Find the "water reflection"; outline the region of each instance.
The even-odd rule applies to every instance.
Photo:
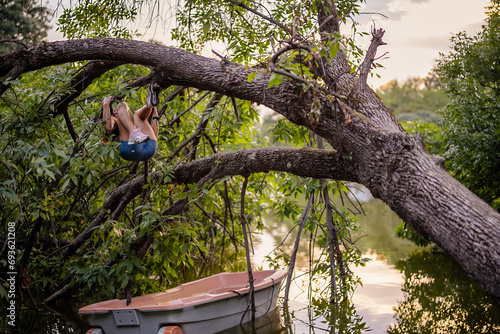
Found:
[[[394,324],[394,308],[403,297],[402,286],[404,282],[404,274],[395,268],[395,263],[419,247],[408,241],[395,237],[394,230],[402,221],[389,207],[379,200],[374,199],[362,205],[366,215],[359,215],[359,222],[364,230],[353,237],[359,238],[357,245],[362,252],[364,256],[370,260],[365,267],[350,268],[360,279],[363,285],[358,287],[352,297],[358,313],[362,316],[371,328],[371,333],[386,333],[388,327]]]
[[[364,267],[359,267],[353,269],[356,274],[361,279],[362,285],[357,288],[352,297],[352,299],[357,311],[369,325],[373,333],[385,333],[389,325],[394,323],[394,306],[398,303],[396,302],[404,297],[401,288],[404,278],[401,272],[388,263],[375,253],[364,255],[370,258],[370,262]]]
[[[397,262],[396,267],[404,273],[406,278],[403,286],[404,296],[395,309],[397,313],[396,318],[397,323],[388,330],[389,334],[404,333],[500,333],[500,308],[484,293],[483,289],[476,285],[449,256],[441,251],[434,252],[427,250],[415,252],[406,258]]]
[[[284,313],[283,317],[285,325],[283,333],[289,334],[298,333],[321,334],[331,333],[342,334],[360,334],[365,332],[371,330],[367,324],[357,312],[355,307],[350,301],[346,300],[338,305],[333,305],[328,302],[328,299],[316,298],[312,298],[309,305],[305,306],[301,309],[293,309],[299,305],[291,302],[291,308]]]
[[[328,291],[328,282],[311,282],[307,273],[309,269],[310,261],[308,242],[306,236],[299,249],[296,266],[296,276],[300,278],[292,282],[290,311],[294,320],[292,326],[294,330],[287,333],[330,333],[334,328],[343,329],[343,333],[356,333],[370,330],[371,333],[385,333],[390,324],[394,323],[394,308],[403,297],[401,287],[404,281],[403,274],[394,267],[395,262],[418,247],[407,241],[395,238],[394,231],[395,227],[401,224],[401,219],[381,201],[373,199],[363,204],[364,215],[359,215],[359,223],[363,230],[351,235],[352,240],[358,240],[356,244],[366,258],[371,259],[365,267],[354,267],[350,268],[353,273],[360,278],[363,284],[357,288],[350,303],[338,308],[327,308],[328,293],[323,294],[325,298],[321,300],[321,293],[311,300],[309,289],[313,284],[312,291]],[[295,236],[291,221],[280,221],[272,216],[267,216],[265,223],[267,227],[266,231],[257,237],[256,255],[252,258],[255,266],[267,269],[264,257],[277,246],[283,243],[283,237],[288,236],[281,248],[287,253],[291,253]],[[315,249],[315,254],[320,254],[321,250]],[[317,309],[321,304],[323,309]]]
[[[309,281],[307,275],[309,260],[307,241],[299,250],[296,276],[302,277],[292,284],[292,299],[289,310],[283,314],[285,333],[390,333],[500,333],[500,307],[489,299],[481,288],[471,281],[455,261],[442,252],[432,252],[425,248],[420,248],[409,242],[395,237],[393,229],[401,223],[401,219],[383,203],[377,200],[372,200],[362,206],[367,215],[359,217],[363,232],[352,235],[353,239],[359,238],[357,245],[365,257],[371,259],[365,267],[355,267],[350,269],[361,279],[363,285],[358,287],[352,297],[352,301],[337,308],[333,307],[327,302],[328,298],[310,298],[308,287],[313,283]],[[267,224],[268,230],[258,237],[254,265],[266,267],[261,258],[282,242],[283,236],[287,235],[291,228],[291,223],[284,222],[268,217]],[[293,230],[283,248],[290,251],[295,237]],[[319,286],[314,289],[321,291],[323,287]]]
[[[257,318],[254,323],[245,323],[221,332],[217,334],[274,334],[283,333],[283,330],[281,322],[281,317],[280,313],[279,308],[276,308],[264,316]]]

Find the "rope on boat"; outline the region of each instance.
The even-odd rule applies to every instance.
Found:
[[[232,292],[237,294],[238,296],[242,297],[244,296],[240,293],[234,290],[230,290],[227,292]]]

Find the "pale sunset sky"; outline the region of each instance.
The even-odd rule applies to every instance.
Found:
[[[485,16],[485,9],[489,4],[489,0],[366,0],[363,11],[383,13],[387,18],[377,15],[364,15],[360,17],[366,30],[374,23],[386,31],[383,40],[388,44],[379,48],[377,57],[387,52],[387,58],[380,61],[384,67],[376,71],[382,78],[374,78],[369,80],[370,85],[376,87],[394,79],[403,80],[409,77],[426,76],[435,64],[435,60],[439,58],[439,53],[448,53],[450,49],[450,38],[459,32],[465,31],[470,35],[476,34],[484,23]]]
[[[369,79],[369,84],[375,88],[393,79],[404,80],[409,77],[426,76],[433,67],[440,53],[447,53],[450,49],[450,39],[452,35],[465,30],[470,35],[477,33],[481,28],[485,18],[485,7],[489,5],[489,0],[367,0],[362,6],[361,12],[367,13],[358,16],[358,20],[361,24],[360,30],[369,31],[374,22],[377,28],[383,28],[386,32],[383,40],[388,44],[378,48],[377,57],[387,53],[384,58],[378,61],[385,67],[375,71],[382,77],[378,78],[374,77]],[[162,41],[167,45],[176,45],[169,40],[169,30],[174,24],[171,11],[168,18],[162,16],[162,23],[146,31],[143,38],[145,40],[152,38]],[[48,40],[56,40],[62,38],[61,34],[55,31],[55,21],[52,30],[49,34]],[[364,41],[359,42],[366,49],[369,44],[369,37]],[[139,26],[144,25],[148,20],[144,17]],[[348,34],[350,29],[347,28],[341,33]],[[380,13],[385,16],[373,14],[373,12]],[[165,9],[170,5],[166,4]],[[166,0],[164,4],[170,1]]]

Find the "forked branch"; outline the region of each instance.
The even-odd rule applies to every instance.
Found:
[[[367,81],[368,75],[373,64],[376,56],[377,48],[382,45],[387,45],[382,39],[385,32],[382,28],[376,30],[375,25],[372,28],[372,39],[364,60],[360,67],[360,71],[358,85],[359,88],[363,88],[367,86]]]

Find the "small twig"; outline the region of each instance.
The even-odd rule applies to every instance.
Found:
[[[232,62],[226,57],[221,55],[214,50],[211,51],[220,58],[221,58],[221,59],[225,64],[229,64]]]
[[[74,142],[77,142],[78,138],[72,122],[67,109],[64,109],[63,114],[67,127],[68,130]]]
[[[293,251],[290,260],[287,278],[283,307],[286,310],[288,303],[290,287],[294,270],[296,257],[301,236],[302,231],[311,206],[314,199],[314,195],[315,191],[313,190],[310,195],[306,206],[303,213],[299,224],[299,228],[297,234]]]
[[[339,18],[339,22],[343,22],[343,20],[349,16],[353,8],[354,8],[355,2],[353,2],[349,8],[341,18]]]
[[[27,45],[17,40],[13,39],[8,39],[6,40],[0,40],[0,44],[5,43],[14,43],[22,45],[25,48],[27,48]]]
[[[159,111],[158,110],[159,116],[160,117],[162,117],[167,108],[167,104],[172,101],[187,88],[183,86],[177,86],[168,96],[164,98],[163,105]]]
[[[171,126],[180,119],[183,115],[191,110],[201,101],[208,95],[212,92],[208,91],[191,105],[191,106],[182,112],[177,116],[176,117],[169,121],[168,126]]]
[[[232,104],[234,109],[235,115],[237,122],[240,122],[240,120],[237,106],[236,101],[234,97],[231,97]]]
[[[378,60],[383,58],[390,52],[386,52],[380,56],[375,58],[374,60]]]
[[[382,13],[378,12],[360,12],[357,14],[362,15],[379,15],[387,19],[388,19],[390,18],[386,15]]]
[[[277,21],[270,17],[264,15],[256,10],[251,8],[244,4],[240,2],[232,0],[224,0],[245,9],[253,13],[270,22],[281,28],[287,32],[291,34],[291,30],[283,24]]]

